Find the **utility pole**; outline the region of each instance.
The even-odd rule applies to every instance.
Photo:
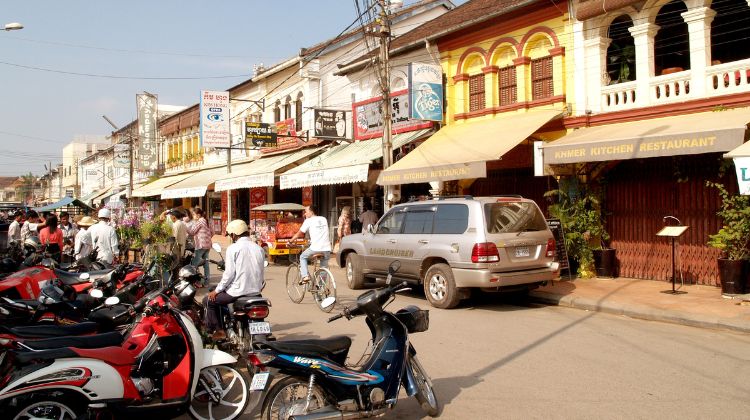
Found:
[[[390,25],[388,5],[389,0],[377,0],[381,9],[379,21],[380,25],[379,35],[380,37],[380,63],[379,70],[380,82],[383,99],[382,105],[383,123],[383,135],[382,139],[383,143],[383,170],[387,169],[392,163],[392,116],[390,92],[390,75],[389,60],[390,38]],[[386,185],[384,188],[384,212],[390,208],[390,198],[392,187]]]
[[[133,126],[128,129],[129,157],[129,184],[127,193],[128,203],[128,207],[132,206],[133,179],[134,163],[133,161],[134,157],[133,149],[134,137],[132,133]]]

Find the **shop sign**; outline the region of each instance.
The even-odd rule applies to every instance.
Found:
[[[307,172],[288,174],[282,174],[280,178],[280,189],[286,189],[320,185],[347,184],[358,182],[365,182],[368,178],[369,163],[357,165],[337,168],[330,168]]]
[[[256,174],[237,177],[227,179],[217,180],[215,184],[215,191],[223,191],[244,188],[248,188],[272,186],[274,185],[274,172],[270,172],[266,173]]]
[[[295,129],[295,118],[289,118],[275,123],[277,138],[276,146],[260,148],[262,152],[275,152],[281,150],[293,149],[301,146],[302,142],[297,138],[298,134]]]
[[[268,123],[255,122],[251,122],[245,122],[245,136],[246,140],[252,143],[256,147],[277,147],[277,134],[275,130],[276,127]]]
[[[410,108],[410,118],[417,120],[442,121],[443,115],[443,77],[441,65],[422,63],[409,63],[408,70],[408,86],[410,102],[412,105]]]
[[[167,189],[163,190],[161,195],[161,199],[173,199],[178,198],[199,197],[203,197],[206,193],[207,189],[206,185],[202,187],[195,187],[172,189]]]
[[[314,110],[315,132],[315,137],[338,139],[347,139],[346,127],[347,117],[345,111],[326,110],[316,109]]]
[[[738,157],[733,159],[735,166],[739,189],[740,194],[745,195],[750,195],[750,157]]]
[[[156,138],[158,105],[156,96],[149,94],[136,94],[137,110],[137,129],[139,142],[136,170],[145,171],[157,170],[157,147]]]
[[[361,140],[383,137],[382,99],[379,97],[353,103],[354,139]],[[396,134],[411,131],[423,129],[432,127],[433,122],[412,119],[409,115],[409,95],[408,90],[402,90],[391,94],[392,128],[392,133]]]
[[[266,204],[267,200],[267,188],[252,188],[250,191],[250,209]],[[260,211],[251,211],[250,220],[259,219],[266,219],[266,212]]]
[[[231,144],[229,104],[229,92],[225,91],[201,91],[200,104],[200,139],[202,147],[210,147],[229,148]]]
[[[422,183],[436,181],[445,181],[463,179],[486,178],[486,162],[473,162],[461,164],[447,165],[407,169],[396,169],[398,170],[386,169],[380,173],[377,180],[377,185],[396,185],[414,183]]]
[[[130,149],[128,144],[115,144],[114,147],[114,153],[113,166],[116,168],[130,168],[130,158],[129,153]]]

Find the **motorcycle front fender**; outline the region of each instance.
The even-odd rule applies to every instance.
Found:
[[[236,363],[237,359],[231,355],[225,352],[219,350],[211,349],[207,349],[203,348],[203,357],[201,369],[213,366],[222,365],[230,365]]]
[[[410,397],[416,395],[418,391],[418,386],[412,372],[411,365],[412,361],[410,356],[408,356],[405,365],[405,371],[402,377],[402,385],[406,394]]]

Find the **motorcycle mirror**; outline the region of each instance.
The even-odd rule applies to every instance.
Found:
[[[81,273],[79,277],[80,279],[85,281],[90,279],[90,275],[91,274],[83,272],[85,273]]]
[[[217,243],[213,243],[212,245],[212,249],[218,253],[221,253],[222,251],[222,250],[221,246]]]
[[[103,297],[104,295],[101,289],[91,289],[89,293],[90,296],[94,298],[99,299]]]
[[[335,304],[336,300],[336,298],[332,296],[328,296],[330,297],[326,297],[321,303],[321,307],[324,309],[328,308]]]
[[[115,296],[111,296],[106,299],[104,303],[107,306],[113,306],[119,303],[120,302],[119,298]]]

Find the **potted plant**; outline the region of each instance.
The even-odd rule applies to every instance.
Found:
[[[629,45],[621,46],[613,42],[608,52],[608,74],[612,84],[617,83],[622,83],[634,80],[634,73],[631,72],[631,68],[635,63],[635,45]]]
[[[723,293],[730,294],[740,294],[744,292],[747,269],[747,261],[750,254],[748,247],[748,241],[750,241],[750,197],[743,195],[729,193],[723,184],[707,181],[706,185],[717,189],[721,199],[721,205],[716,214],[723,220],[723,225],[717,233],[709,236],[708,245],[718,249],[721,251],[718,261],[719,276]]]
[[[544,196],[556,201],[549,208],[549,213],[554,217],[559,219],[564,233],[564,242],[568,254],[577,264],[577,273],[579,277],[584,278],[596,277],[597,272],[595,262],[595,251],[600,252],[599,261],[609,261],[608,274],[613,277],[614,255],[614,250],[603,245],[609,240],[609,235],[605,228],[599,197],[587,187],[574,196],[569,194],[562,189],[548,191]],[[605,257],[602,250],[608,250]]]

